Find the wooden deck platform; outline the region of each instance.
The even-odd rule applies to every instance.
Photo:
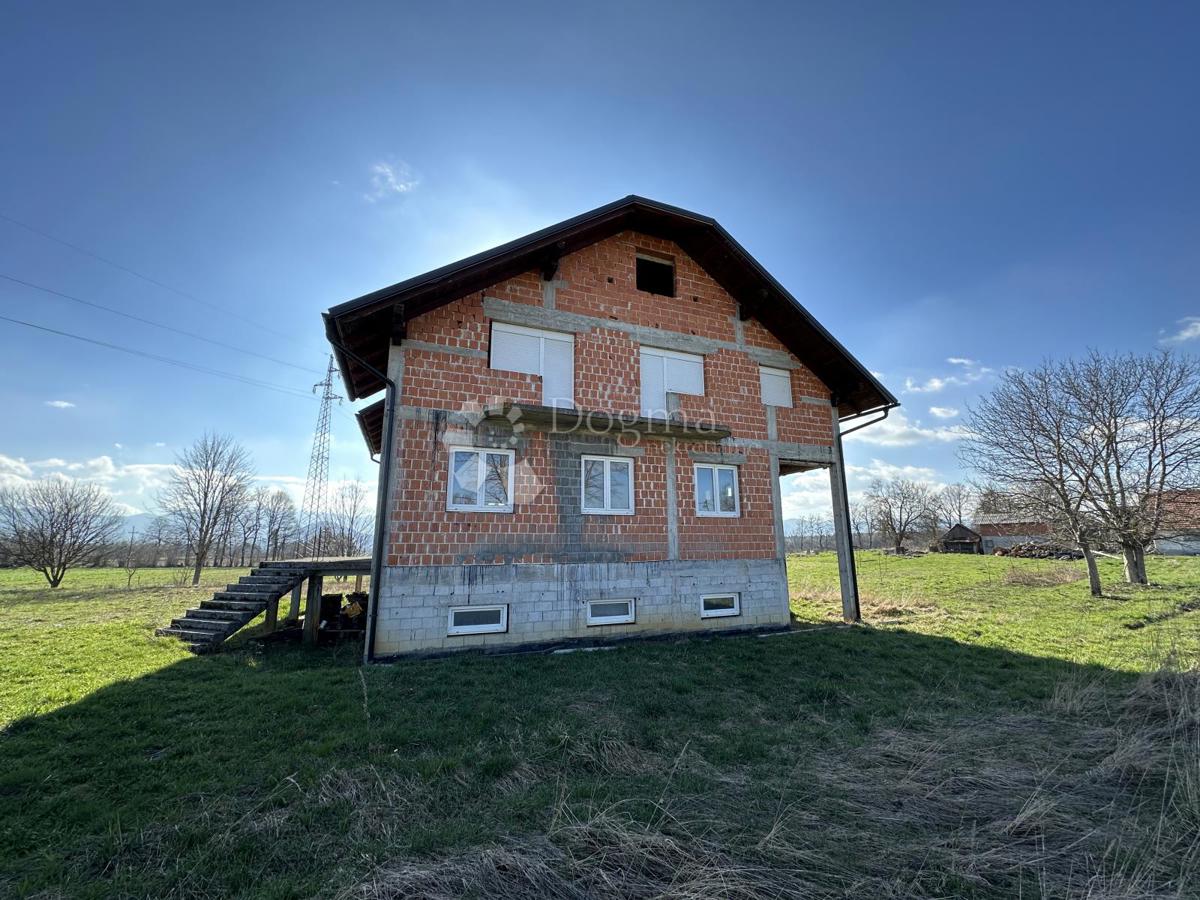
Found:
[[[371,568],[371,557],[314,557],[283,560],[274,560],[262,564],[264,567],[291,572],[303,573],[305,577],[312,575],[336,576],[341,575],[369,575]]]

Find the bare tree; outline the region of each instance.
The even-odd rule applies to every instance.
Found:
[[[865,498],[861,500],[853,500],[850,504],[850,521],[854,537],[854,542],[857,549],[870,549],[875,546],[873,521],[869,502]]]
[[[1087,511],[1106,527],[1123,553],[1126,582],[1147,584],[1144,553],[1163,525],[1164,498],[1178,490],[1196,485],[1200,470],[1200,363],[1165,352],[1142,356],[1108,356],[1093,352],[1083,360],[1064,363],[1058,367],[1065,392],[1079,410],[1080,428],[1074,439],[1079,465],[1090,467],[1085,473]]]
[[[968,485],[960,483],[946,485],[938,494],[936,500],[936,510],[939,517],[939,525],[948,530],[958,523],[966,524],[972,516],[977,500],[977,496],[974,490]]]
[[[169,548],[172,538],[172,524],[166,516],[158,515],[151,522],[144,537],[147,548],[148,565],[157,567],[165,549]]]
[[[247,566],[247,555],[256,553],[259,548],[259,542],[270,494],[269,488],[261,486],[254,490],[242,505],[238,519],[238,526],[240,534],[240,548],[238,566]]]
[[[43,574],[51,588],[57,588],[69,568],[88,559],[107,547],[117,532],[121,520],[109,497],[98,484],[58,479],[45,479],[28,485],[0,490],[0,544],[6,557],[16,564],[28,566]]]
[[[281,490],[276,490],[267,499],[264,523],[266,543],[265,552],[268,559],[276,558],[290,542],[296,530],[297,520],[295,504],[289,495]]]
[[[1065,390],[1065,373],[1062,364],[1046,363],[1031,371],[1008,370],[995,388],[970,411],[966,422],[968,435],[960,447],[960,457],[989,483],[991,489],[981,497],[981,506],[996,503],[1036,520],[1050,522],[1077,544],[1086,559],[1091,595],[1100,596],[1102,590],[1093,550],[1104,532],[1087,507],[1089,492],[1099,462],[1094,447],[1080,442],[1079,435],[1087,429],[1087,418],[1074,395]]]
[[[137,574],[140,564],[140,548],[137,542],[137,528],[131,528],[122,561],[122,566],[125,572],[127,580],[127,589],[132,588],[132,583]]]
[[[223,536],[231,519],[232,510],[236,509],[248,491],[253,476],[248,452],[230,437],[213,433],[205,435],[178,455],[176,468],[160,501],[162,508],[172,517],[184,538],[193,557],[193,586],[199,583],[202,569]]]
[[[884,481],[875,479],[866,493],[866,497],[875,526],[892,540],[895,551],[901,552],[905,539],[927,525],[935,503],[935,495],[929,486],[923,483],[905,479]]]
[[[354,481],[346,481],[335,493],[328,518],[328,524],[331,540],[331,550],[335,555],[352,556],[365,552],[370,534],[370,512],[367,507],[369,497],[367,490],[361,483]]]

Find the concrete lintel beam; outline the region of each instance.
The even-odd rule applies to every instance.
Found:
[[[737,453],[715,453],[690,450],[689,457],[695,462],[712,464],[731,465],[743,465],[746,461],[746,455]]]

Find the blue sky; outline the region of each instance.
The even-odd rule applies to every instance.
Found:
[[[633,192],[715,216],[904,401],[903,410],[848,445],[857,490],[874,474],[906,473],[941,483],[958,480],[954,431],[959,412],[1003,369],[1092,347],[1144,351],[1200,328],[1187,318],[1200,315],[1200,68],[1195,44],[1200,8],[1194,4],[594,4],[438,4],[5,4],[0,73],[4,136],[0,143],[0,213],[161,282],[164,288],[0,219],[0,273],[293,363],[300,370],[168,333],[0,278],[0,314],[307,392],[325,361],[321,309]],[[239,383],[0,322],[1,478],[11,481],[59,471],[102,480],[131,509],[147,509],[172,454],[207,428],[233,433],[252,450],[265,483],[302,485],[317,406],[312,399]],[[333,476],[370,480],[375,476],[346,404],[334,416]],[[787,485],[790,514],[827,507],[827,485],[811,479]]]

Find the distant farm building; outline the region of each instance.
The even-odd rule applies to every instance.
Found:
[[[980,534],[961,523],[957,523],[939,539],[940,547],[943,552],[954,553],[979,554],[983,553],[983,539]]]
[[[982,553],[990,554],[998,548],[1008,548],[1018,544],[1045,542],[1051,538],[1051,528],[1050,523],[1032,517],[1028,514],[1012,513],[996,513],[975,515],[975,531],[982,539]]]
[[[1200,555],[1200,490],[1180,490],[1163,495],[1163,512],[1162,521],[1152,548],[1154,552],[1165,555]]]

